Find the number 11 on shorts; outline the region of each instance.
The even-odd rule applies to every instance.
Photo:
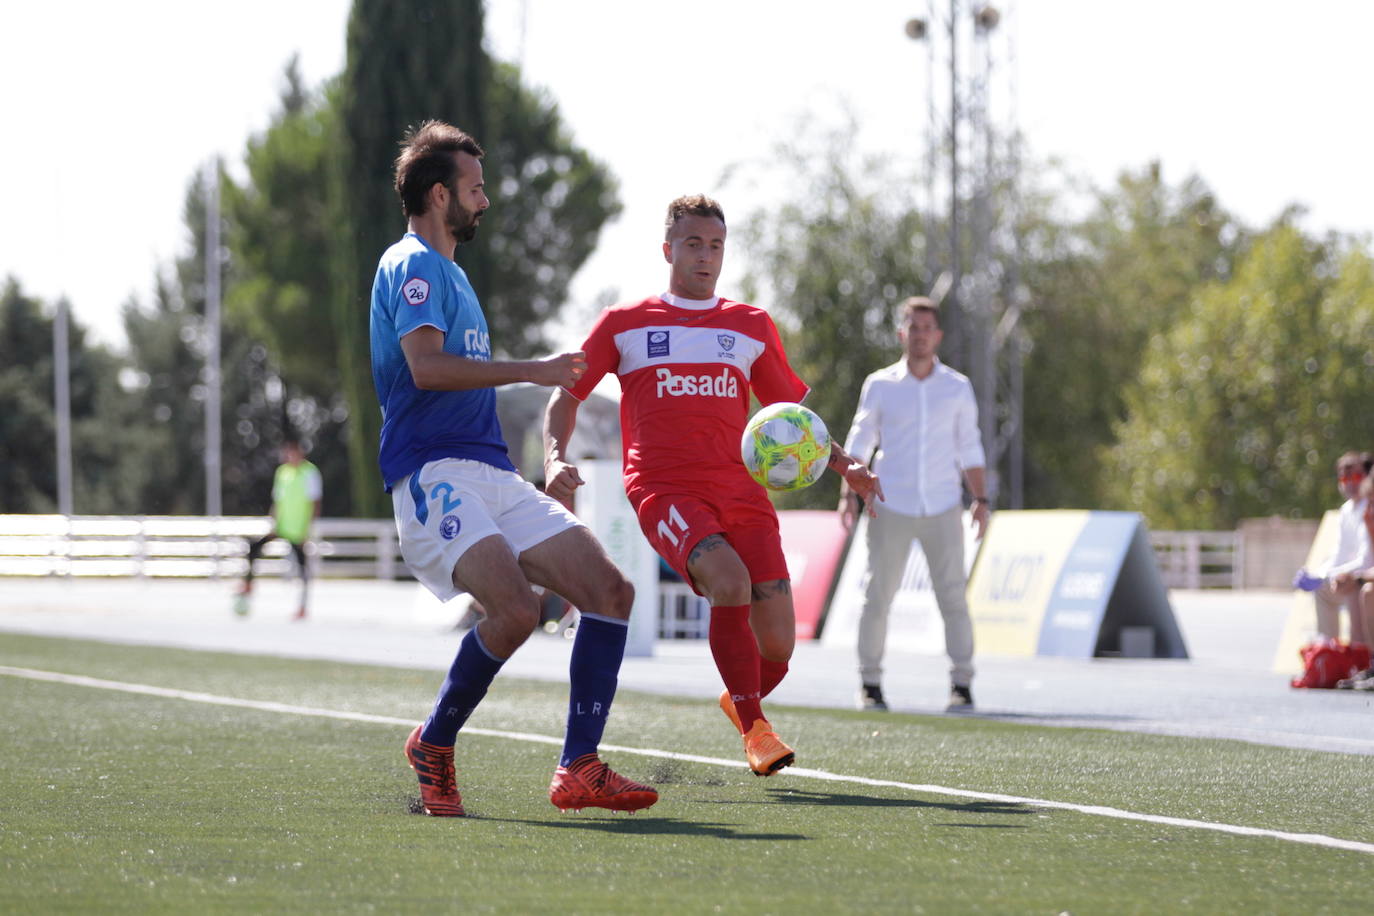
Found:
[[[688,526],[684,519],[675,506],[670,504],[668,511],[668,516],[666,520],[660,520],[657,527],[657,533],[676,548],[680,543],[680,537],[671,530],[670,523],[678,528],[682,535],[686,534]]]

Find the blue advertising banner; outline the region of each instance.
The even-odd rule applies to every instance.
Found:
[[[1134,533],[1140,523],[1139,517],[1129,513],[1094,512],[1089,514],[1062,566],[1050,595],[1038,638],[1036,655],[1090,657],[1094,654],[1107,607]]]

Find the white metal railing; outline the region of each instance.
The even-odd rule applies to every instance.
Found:
[[[710,603],[704,598],[695,594],[690,586],[681,582],[661,582],[659,586],[659,637],[673,639],[704,639],[709,636]]]
[[[241,576],[246,569],[249,542],[270,530],[271,521],[263,517],[115,517],[40,515],[0,515],[0,576],[36,576],[220,578]],[[397,578],[409,575],[399,557],[394,522],[382,520],[321,519],[316,522],[308,555],[313,574],[331,577]],[[256,569],[261,576],[284,575],[291,570],[288,545],[280,540],[267,545]]]
[[[47,515],[0,515],[0,576],[42,576],[200,578],[237,578],[245,573],[249,541],[265,534],[272,524],[266,517],[103,517]],[[412,578],[400,556],[394,523],[386,520],[320,519],[314,525],[308,559],[314,575],[343,578]],[[662,582],[659,597],[659,637],[671,639],[705,639],[709,633],[709,605],[682,583]],[[289,547],[280,540],[269,543],[254,569],[259,576],[284,576],[293,570]]]
[[[246,570],[248,542],[269,531],[270,520],[264,517],[116,517],[41,515],[0,515],[0,576],[238,577]],[[396,579],[411,577],[400,555],[394,524],[391,520],[319,519],[314,528],[309,561],[314,574],[327,577]],[[1243,565],[1243,540],[1237,531],[1153,531],[1149,536],[1165,586],[1179,588],[1240,588]],[[685,586],[674,590],[664,585],[662,624],[686,635],[704,632],[702,606]],[[267,546],[256,570],[261,576],[285,575],[292,569],[287,544],[276,540]]]
[[[1165,587],[1194,589],[1209,588],[1228,588],[1237,589],[1242,587],[1244,540],[1237,531],[1151,531],[1149,537]]]

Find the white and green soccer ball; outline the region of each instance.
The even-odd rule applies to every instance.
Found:
[[[776,491],[791,491],[807,487],[816,481],[824,471],[831,453],[831,439],[824,422],[814,412],[797,403],[781,402],[760,409],[746,426],[741,443],[741,451],[743,462],[753,479],[768,489]]]

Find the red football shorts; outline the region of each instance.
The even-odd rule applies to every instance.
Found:
[[[642,530],[657,553],[700,595],[687,567],[692,550],[708,535],[721,534],[744,562],[753,584],[790,578],[783,553],[776,512],[760,488],[758,496],[713,498],[674,492],[655,492],[649,488],[640,488],[636,510]]]

